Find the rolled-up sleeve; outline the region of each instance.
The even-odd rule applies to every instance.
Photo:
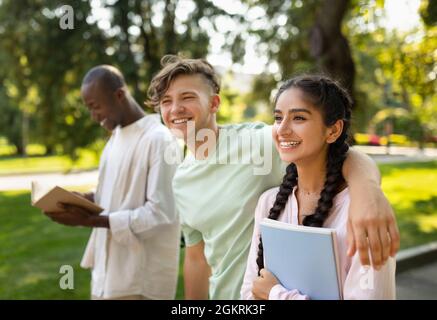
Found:
[[[179,152],[177,143],[171,138],[164,136],[155,135],[150,145],[149,154],[149,165],[147,179],[147,184],[146,201],[143,206],[130,210],[123,210],[110,213],[109,218],[110,230],[114,240],[120,243],[127,244],[138,237],[143,239],[151,237],[160,232],[162,228],[171,224],[178,223],[178,218],[176,212],[172,188],[172,180],[178,164],[167,161],[165,155],[174,152]]]
[[[190,227],[182,223],[182,225],[181,225],[184,238],[186,246],[188,247],[193,246],[197,244],[204,239],[201,232]]]

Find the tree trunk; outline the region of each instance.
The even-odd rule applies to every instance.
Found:
[[[133,89],[133,95],[136,100],[140,101],[144,100],[143,94],[140,89],[139,84],[140,81],[138,73],[139,66],[135,59],[134,53],[132,52],[129,31],[128,31],[131,24],[128,14],[137,9],[135,5],[132,9],[128,2],[123,2],[119,1],[114,6],[118,12],[120,21],[119,25],[122,31],[120,38],[120,47],[118,55],[118,58],[120,65],[124,66],[123,73],[128,83]],[[137,14],[141,14],[141,12],[134,12]]]
[[[12,143],[15,147],[17,151],[17,155],[25,157],[26,156],[25,149],[22,143],[18,141],[19,142]]]
[[[164,32],[164,39],[165,45],[164,50],[164,54],[177,54],[176,42],[177,43],[176,39],[175,26],[175,15],[176,5],[173,0],[166,0],[164,12],[165,12],[163,24]]]
[[[351,51],[347,40],[341,32],[341,25],[349,4],[350,0],[324,0],[316,15],[316,19],[314,24],[310,33],[310,53],[316,60],[319,70],[336,79],[353,95],[354,80],[355,74],[355,66],[351,55]]]
[[[148,71],[145,76],[145,80],[148,85],[153,77],[161,68],[160,63],[161,57],[163,56],[162,47],[162,39],[159,39],[159,33],[158,28],[154,27],[152,20],[153,13],[151,3],[145,1],[141,11],[142,22],[142,26],[140,29],[143,42],[144,60],[147,65]]]
[[[28,146],[29,128],[29,115],[25,112],[23,112],[22,119],[22,123],[21,146],[19,154],[23,156],[27,156],[26,150],[27,144]],[[17,150],[18,152],[18,147]]]
[[[54,155],[55,149],[54,145],[45,145],[46,149],[45,155],[48,156]]]

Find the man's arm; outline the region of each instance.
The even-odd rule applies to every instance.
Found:
[[[185,297],[186,300],[208,300],[209,277],[211,273],[210,268],[206,260],[204,253],[204,242],[202,241],[192,246],[186,247],[185,251],[184,268],[184,275]]]
[[[70,226],[100,227],[109,228],[109,222],[107,216],[100,216],[85,209],[77,206],[59,203],[58,205],[62,211],[56,212],[44,212],[50,219],[58,223]],[[94,203],[94,192],[83,193],[74,191],[72,193],[88,200]]]
[[[380,187],[381,177],[378,168],[372,159],[363,153],[350,149],[343,166],[343,175],[349,187],[351,199],[348,222],[348,255],[353,256],[357,249],[359,253],[361,262],[364,265],[372,264],[375,269],[379,269],[387,260],[389,255],[393,257],[399,249],[400,240],[399,233],[394,213],[388,201],[384,195]],[[371,262],[369,258],[369,247],[371,254]]]
[[[115,241],[126,245],[136,237],[140,237],[144,239],[160,233],[162,226],[174,225],[178,222],[173,198],[172,185],[171,183],[177,167],[176,164],[168,164],[165,160],[165,153],[168,147],[175,147],[172,140],[168,141],[164,136],[156,134],[149,146],[149,148],[145,154],[150,155],[150,159],[140,159],[150,162],[146,178],[147,188],[146,202],[142,206],[132,209],[113,211],[108,215],[94,216],[82,208],[73,206],[63,206],[64,212],[52,213],[45,213],[54,221],[65,225],[104,228],[111,229],[111,233]],[[90,195],[79,194],[83,197],[90,197]],[[94,201],[94,194],[92,198]]]
[[[98,228],[110,228],[108,216],[101,216],[85,209],[77,206],[66,204],[59,203],[58,206],[64,209],[63,211],[54,213],[44,212],[52,220],[58,223],[69,226],[97,227]],[[94,192],[83,193],[77,192],[73,192],[73,193],[86,199],[94,203]]]

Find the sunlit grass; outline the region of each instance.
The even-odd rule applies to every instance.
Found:
[[[38,210],[30,206],[30,195],[26,192],[1,192],[0,197],[0,262],[0,298],[5,299],[87,299],[89,295],[89,287],[90,277],[89,272],[82,270],[79,266],[80,259],[85,247],[90,231],[84,228],[67,228],[53,223]],[[74,278],[75,286],[74,290],[60,290],[59,281],[62,276],[59,272],[61,265],[71,265],[74,269]]]
[[[87,228],[75,228],[63,226],[52,222],[37,209],[30,206],[30,193],[22,191],[15,191],[11,192],[0,192],[0,299],[90,299],[90,272],[81,268],[79,265],[91,231]],[[59,272],[62,265],[72,265],[74,272],[74,290],[60,290],[59,282],[62,276]],[[182,300],[183,294],[182,279],[180,274],[177,298]],[[83,188],[75,189],[79,191],[87,191]]]
[[[79,156],[78,160],[74,162],[67,156],[25,157],[11,157],[13,158],[3,157],[0,158],[0,175],[11,174],[20,174],[46,172],[66,172],[72,170],[84,170],[96,168],[98,165],[99,155],[92,151],[84,149],[79,150]]]
[[[90,233],[90,229],[65,227],[54,223],[41,214],[38,209],[33,208],[29,205],[30,197],[29,192],[16,191],[12,192],[0,192],[0,299],[89,299],[90,281],[90,271],[80,269],[79,264]],[[380,166],[383,177],[383,188],[396,212],[401,235],[401,245],[402,249],[437,240],[437,162],[424,163],[385,165]],[[64,264],[73,266],[75,273],[75,290],[60,290],[59,285],[60,278],[59,269]],[[179,280],[177,298],[183,299],[182,268],[183,250],[181,254]],[[86,191],[85,187],[80,191]]]
[[[384,165],[380,166],[383,176],[382,187],[394,209],[395,209],[401,234],[401,247],[405,248],[437,240],[437,162],[433,162],[408,164]]]

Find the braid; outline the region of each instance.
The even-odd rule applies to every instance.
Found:
[[[268,218],[270,219],[277,220],[280,214],[285,206],[289,196],[292,192],[297,183],[297,170],[296,165],[292,163],[286,167],[286,174],[283,179],[283,181],[279,188],[275,201],[271,209],[270,209]],[[263,246],[261,236],[260,235],[258,250],[257,260],[258,270],[264,269],[264,265]]]
[[[314,214],[306,216],[303,221],[303,226],[322,227],[329,214],[333,204],[333,199],[338,192],[340,188],[345,182],[342,172],[342,168],[349,146],[345,143],[336,146],[335,143],[329,147],[328,156],[326,177],[323,190],[322,191]]]
[[[343,164],[346,158],[346,154],[349,148],[347,143],[348,135],[348,131],[351,114],[350,107],[351,101],[347,92],[330,79],[322,78],[319,80],[322,84],[322,101],[328,101],[332,104],[337,104],[334,114],[326,117],[328,122],[335,122],[336,118],[342,119],[344,124],[342,132],[335,142],[329,145],[326,168],[326,179],[314,214],[306,216],[303,221],[303,226],[322,227],[329,214],[333,204],[333,199],[345,182],[342,172]],[[341,114],[341,117],[336,117],[335,113]],[[344,108],[338,108],[339,104]]]

